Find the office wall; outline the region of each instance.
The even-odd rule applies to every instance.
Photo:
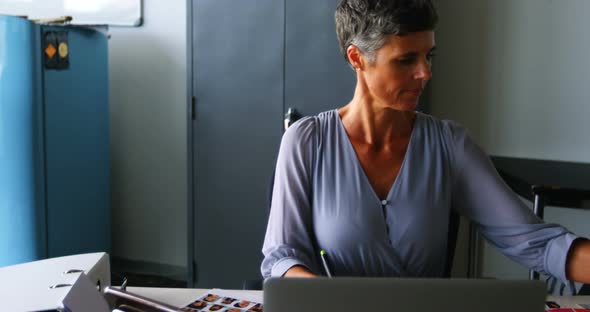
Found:
[[[143,26],[136,28],[114,27],[110,29],[109,54],[111,138],[112,150],[112,175],[113,257],[183,267],[187,265],[187,232],[186,209],[187,204],[186,115],[186,0],[163,1],[144,0]]]
[[[586,62],[590,41],[584,33],[590,26],[587,14],[590,10],[590,2],[583,0],[555,1],[523,0],[453,0],[439,2],[440,22],[436,37],[438,49],[434,67],[434,78],[432,82],[431,110],[434,115],[459,121],[469,129],[473,136],[490,154],[508,156],[582,162],[590,163],[590,122],[587,121],[590,115],[590,89],[587,82],[590,75],[590,62]],[[483,251],[482,275],[502,277],[526,277],[527,271],[486,246]],[[580,234],[590,237],[590,211],[547,207],[546,220],[560,223]]]
[[[585,85],[590,69],[585,55],[590,43],[582,34],[590,23],[583,15],[590,10],[590,2],[583,0],[555,1],[521,0],[452,0],[438,2],[441,18],[437,34],[438,54],[435,64],[435,78],[432,83],[431,110],[437,116],[458,120],[469,128],[473,135],[489,153],[499,155],[590,162],[590,145],[587,138],[590,126],[585,120],[590,115],[589,90]],[[113,255],[123,258],[182,266],[186,265],[186,132],[185,109],[186,79],[186,0],[165,1],[144,0],[144,26],[137,28],[110,28],[110,82],[113,195]],[[549,208],[545,211],[549,221],[562,223],[581,234],[590,236],[590,230],[582,225],[590,218],[587,212]],[[486,249],[483,265],[483,274],[508,277],[526,274],[525,270]]]

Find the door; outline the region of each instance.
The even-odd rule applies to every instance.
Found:
[[[285,31],[286,39],[285,78],[285,106],[294,108],[303,115],[314,115],[320,112],[340,107],[348,103],[352,98],[356,80],[355,73],[349,66],[340,52],[335,29],[334,13],[339,0],[286,0],[286,26]]]
[[[192,0],[192,91],[196,101],[192,129],[193,161],[192,165],[193,185],[193,276],[198,288],[241,288],[243,279],[260,279],[261,250],[267,221],[267,190],[281,136],[283,107],[284,1],[268,0]]]

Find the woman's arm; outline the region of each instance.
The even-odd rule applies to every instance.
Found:
[[[527,267],[540,273],[551,275],[564,282],[571,278],[576,280],[580,278],[578,267],[582,267],[582,264],[567,265],[568,261],[573,263],[582,262],[579,250],[588,248],[576,247],[570,254],[572,243],[580,238],[560,225],[544,223],[516,195],[503,181],[496,171],[487,155],[469,136],[464,128],[453,123],[449,123],[454,143],[453,153],[454,157],[453,170],[454,183],[453,188],[453,206],[460,213],[475,222],[484,237],[504,254],[513,260]],[[568,268],[573,268],[572,274],[568,274]],[[583,256],[589,252],[581,252]]]
[[[264,278],[275,276],[287,276],[298,273],[297,269],[291,273],[286,273],[294,267],[302,267],[311,272],[315,271],[317,266],[313,244],[314,238],[312,216],[312,182],[314,157],[317,149],[315,142],[316,135],[315,118],[304,118],[296,123],[287,130],[283,136],[277,162],[270,214],[263,247],[264,258],[260,268]]]
[[[568,278],[575,281],[585,283],[590,283],[590,241],[586,239],[576,239],[573,243],[568,254],[566,265],[566,273]]]

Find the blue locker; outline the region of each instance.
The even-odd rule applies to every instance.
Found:
[[[110,252],[111,240],[110,203],[110,182],[107,35],[99,31],[82,27],[38,25],[22,18],[0,15],[0,266],[4,266],[51,257],[98,251]]]

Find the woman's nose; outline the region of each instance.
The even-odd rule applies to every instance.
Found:
[[[414,79],[418,79],[427,80],[431,79],[432,75],[431,66],[431,61],[429,60],[421,60],[417,66]]]

